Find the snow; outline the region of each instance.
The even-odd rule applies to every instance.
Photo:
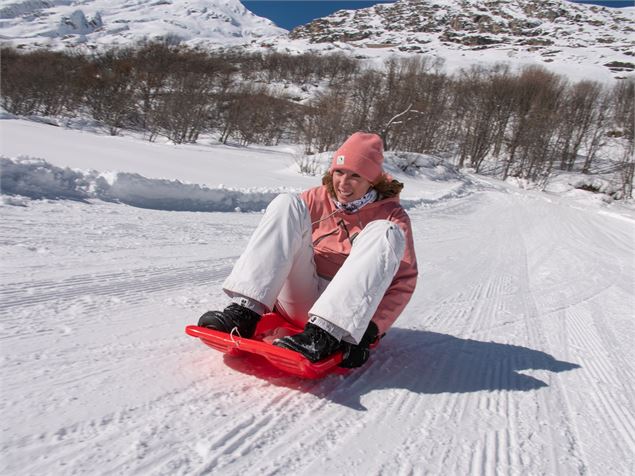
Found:
[[[561,184],[546,193],[461,172],[432,157],[389,154],[389,172],[406,184],[404,195],[412,221],[421,276],[413,299],[365,367],[347,374],[309,382],[282,374],[253,359],[225,357],[183,333],[205,311],[226,305],[220,286],[261,218],[260,211],[277,192],[301,190],[319,183],[319,178],[298,174],[295,146],[241,148],[221,145],[208,138],[198,145],[153,144],[134,136],[116,137],[5,117],[0,119],[2,167],[0,274],[1,410],[0,474],[360,474],[632,474],[635,430],[633,379],[633,310],[635,306],[635,214],[632,208]],[[401,172],[405,161],[417,166]]]
[[[495,35],[502,43],[484,49],[454,44],[443,39],[439,32],[419,31],[411,26],[390,30],[375,12],[409,6],[410,0],[403,0],[394,4],[382,4],[359,10],[342,10],[324,18],[335,27],[346,20],[342,27],[353,33],[367,27],[373,36],[364,40],[315,44],[307,39],[290,39],[287,31],[274,25],[270,20],[254,15],[237,0],[188,0],[184,2],[169,0],[140,1],[118,0],[6,0],[0,8],[0,38],[4,44],[22,50],[37,48],[88,53],[121,46],[131,46],[147,40],[184,44],[194,48],[213,49],[235,46],[259,53],[273,50],[296,53],[338,51],[357,58],[365,58],[372,67],[381,67],[388,58],[413,56],[412,48],[425,56],[442,62],[440,70],[448,74],[455,74],[475,66],[489,68],[504,64],[515,70],[525,67],[539,65],[574,82],[589,79],[612,85],[619,79],[635,77],[632,67],[622,71],[612,70],[605,65],[615,63],[633,64],[635,7],[611,9],[559,0],[543,6],[563,11],[567,15],[551,22],[543,18],[537,18],[524,11],[524,1],[491,2],[482,0],[476,2],[427,0],[414,3],[437,9],[432,14],[437,18],[458,14],[475,16],[485,13],[493,20],[505,25],[511,18],[538,28],[553,44],[549,46],[535,46],[521,44],[529,37],[501,33]]]
[[[412,57],[416,52],[443,63],[439,69],[448,74],[456,74],[474,67],[490,68],[505,65],[515,72],[525,67],[538,65],[573,82],[589,80],[612,84],[621,79],[632,78],[635,74],[632,70],[613,71],[605,65],[613,62],[632,63],[633,31],[635,27],[635,7],[606,8],[560,0],[533,3],[537,17],[525,11],[526,2],[518,0],[492,1],[478,0],[467,2],[463,0],[401,0],[391,4],[377,5],[359,10],[340,11],[324,18],[330,25],[328,32],[333,33],[368,31],[371,37],[358,40],[314,43],[311,36],[293,40],[284,35],[265,40],[282,51],[305,52],[341,51],[358,58],[365,58],[375,68],[391,57]],[[442,19],[458,15],[475,17],[483,14],[502,27],[501,31],[482,33],[487,36],[501,42],[488,47],[459,45],[448,41],[437,31],[420,31],[419,25],[405,20],[408,13],[419,7],[425,7],[424,13],[418,18],[432,17],[442,26]],[[549,41],[549,47],[525,44],[530,37],[509,31],[507,25],[510,20],[517,20],[519,24],[534,25],[529,29],[538,30],[540,39]],[[398,22],[399,28],[389,28],[377,13],[381,11],[392,11],[397,16],[389,18],[391,22]],[[565,15],[549,22],[542,14],[549,10],[557,11]],[[481,33],[452,28],[451,31],[470,36]]]
[[[44,47],[54,49],[85,47],[90,49],[129,45],[144,40],[168,40],[195,46],[248,44],[252,40],[283,34],[287,31],[276,26],[269,20],[255,15],[244,7],[239,0],[188,0],[184,2],[168,0],[144,1],[112,0],[84,0],[80,2],[68,0],[8,0],[0,11],[0,26],[4,41],[17,47]]]
[[[302,158],[298,147],[286,146],[271,147],[255,146],[248,149],[218,144],[208,139],[199,144],[177,146],[170,143],[150,143],[133,136],[112,136],[18,119],[6,114],[0,132],[3,156],[16,158],[11,163],[3,162],[3,188],[11,193],[25,194],[34,198],[99,198],[103,200],[115,200],[146,208],[198,211],[227,211],[239,207],[245,211],[261,211],[276,194],[283,192],[299,192],[320,182],[315,177],[298,175],[298,163]],[[428,168],[413,167],[410,173],[400,178],[410,190],[405,191],[403,199],[410,206],[439,198],[448,194],[455,195],[463,193],[467,181],[450,167],[433,158],[418,157],[414,163]],[[386,168],[395,175],[400,173],[399,165],[403,166],[410,154],[387,155],[390,161]],[[328,153],[315,157],[318,176],[328,167]],[[423,172],[429,181],[428,188],[409,187],[411,183],[415,185]]]

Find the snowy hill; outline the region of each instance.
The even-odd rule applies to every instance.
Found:
[[[388,170],[405,183],[404,196],[412,222],[420,275],[414,298],[363,369],[317,381],[305,381],[273,371],[257,360],[225,357],[183,333],[205,310],[221,308],[227,301],[219,288],[261,217],[259,210],[276,192],[300,190],[319,183],[319,178],[298,175],[294,147],[237,147],[204,140],[185,146],[104,135],[4,117],[0,122],[3,187],[0,238],[0,382],[0,474],[142,474],[165,475],[220,474],[288,474],[314,476],[383,474],[446,475],[478,474],[631,475],[635,425],[633,332],[635,213],[616,203],[608,205],[595,194],[570,188],[548,193],[523,190],[506,183],[465,174],[425,155],[408,174],[396,167],[397,154],[389,158]],[[247,214],[226,206],[244,206]]]
[[[189,0],[185,2],[174,0],[84,0],[80,1],[62,0],[8,0],[0,10],[0,40],[19,48],[42,47],[57,49],[76,46],[93,48],[132,44],[142,40],[163,40],[205,47],[248,43],[254,39],[283,34],[286,30],[276,27],[270,20],[254,15],[237,0]]]
[[[287,35],[292,41],[288,43],[281,37],[275,43],[288,48],[341,49],[371,58],[391,54],[406,54],[419,53],[442,59],[450,72],[473,64],[492,65],[497,63],[526,64],[541,64],[547,68],[570,77],[601,80],[633,76],[635,69],[635,7],[616,9],[573,3],[566,0],[400,0],[393,4],[381,4],[361,10],[343,10],[295,29]]]
[[[400,0],[393,4],[380,4],[366,9],[341,11],[288,32],[275,26],[271,21],[254,15],[237,0],[189,0],[185,2],[169,0],[7,0],[0,9],[0,41],[19,48],[91,49],[133,44],[145,39],[162,40],[213,49],[228,46],[244,46],[251,50],[272,49],[295,52],[314,51],[341,51],[379,63],[389,56],[420,54],[439,59],[446,71],[451,73],[470,66],[506,63],[516,66],[538,64],[574,80],[589,79],[610,82],[616,79],[635,76],[635,7],[615,9],[572,3],[566,0]]]

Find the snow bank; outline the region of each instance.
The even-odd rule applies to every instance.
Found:
[[[148,178],[140,174],[119,172],[106,173],[93,170],[87,171],[56,166],[42,159],[22,156],[16,158],[0,157],[0,188],[5,204],[25,206],[29,199],[78,200],[100,199],[105,201],[121,203],[142,208],[173,211],[197,211],[208,212],[261,211],[280,193],[291,191],[288,187],[271,188],[259,187],[237,189],[224,187],[210,188],[204,185],[191,184],[176,180]],[[407,209],[463,196],[472,192],[473,183],[455,168],[438,158],[411,153],[387,152],[385,166],[387,172],[410,185],[412,180],[423,179],[427,182],[441,182],[445,185],[427,197],[402,197],[402,205]],[[315,158],[315,163],[320,174],[329,167],[325,156]]]
[[[254,190],[250,191],[240,191],[221,188],[213,189],[193,184],[185,184],[179,181],[154,179],[149,179],[137,174],[125,173],[118,173],[113,183],[104,189],[97,191],[97,198],[112,201],[116,201],[143,208],[180,211],[215,211],[219,212],[236,211],[262,211],[279,192]]]
[[[442,181],[465,180],[466,178],[457,168],[439,157],[412,152],[391,151],[385,153],[386,170],[389,172],[403,173],[409,176],[418,177],[422,177],[434,181]]]
[[[589,198],[597,194],[597,199],[604,202],[609,203],[615,200],[624,200],[623,190],[609,179],[596,175],[583,175],[578,173],[558,172],[554,176],[550,177],[547,183],[543,186],[525,179],[514,177],[509,177],[504,181],[519,188],[527,190],[541,190],[550,194],[573,198],[578,197]]]
[[[40,159],[33,159],[26,157],[13,160],[2,157],[0,161],[1,172],[0,179],[0,189],[3,194],[20,195],[37,199],[63,199],[80,200],[89,198],[90,178],[80,172],[53,166]]]
[[[442,181],[465,180],[465,176],[455,167],[439,157],[414,152],[386,151],[384,155],[384,169],[390,174],[396,177],[403,175],[416,178],[425,178],[434,181]],[[314,176],[321,176],[329,169],[334,150],[302,157],[296,161],[296,170],[302,174]]]
[[[122,173],[102,174],[96,171],[87,172],[54,166],[44,160],[25,157],[14,159],[0,157],[0,189],[3,195],[27,197],[33,199],[76,200],[100,199],[105,201],[118,202],[142,208],[176,211],[204,211],[208,212],[247,211],[261,211],[282,190],[255,189],[237,190],[222,188],[213,189],[194,184],[187,184],[177,180],[150,179],[134,173]],[[25,205],[23,200],[8,197],[3,200],[6,204]]]

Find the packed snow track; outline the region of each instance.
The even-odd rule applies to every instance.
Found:
[[[471,195],[410,209],[421,273],[417,290],[406,311],[362,370],[310,382],[279,373],[254,358],[226,358],[183,333],[204,311],[225,305],[220,286],[259,220],[260,213],[203,213],[150,210],[100,201],[28,200],[21,206],[2,204],[2,283],[0,307],[2,355],[2,435],[0,467],[1,474],[166,474],[442,475],[493,474],[625,475],[634,473],[633,311],[635,303],[634,221],[628,216],[577,207],[560,198],[483,182]]]

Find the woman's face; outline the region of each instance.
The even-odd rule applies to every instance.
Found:
[[[356,173],[345,169],[339,169],[332,172],[333,187],[335,191],[337,200],[341,203],[349,203],[363,197],[368,191],[372,187],[372,183],[368,181]]]

